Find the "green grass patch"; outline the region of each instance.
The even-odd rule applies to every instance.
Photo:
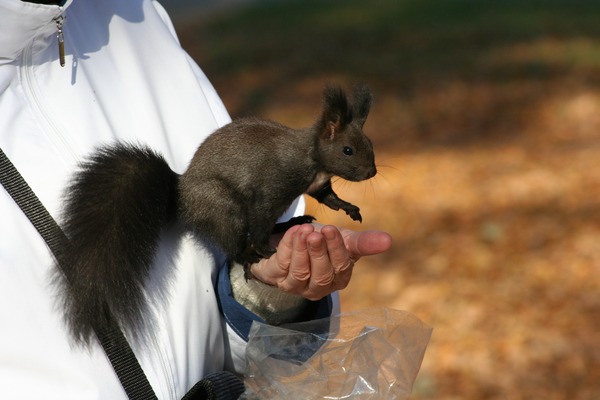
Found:
[[[423,0],[327,1],[262,1],[206,20],[195,32],[203,42],[202,64],[212,76],[267,69],[290,78],[299,78],[316,72],[332,75],[344,75],[366,79],[380,79],[403,84],[414,78],[441,79],[456,76],[467,78],[474,75],[492,77],[546,75],[570,69],[598,70],[600,66],[600,1],[541,1]],[[512,54],[529,50],[529,57]]]

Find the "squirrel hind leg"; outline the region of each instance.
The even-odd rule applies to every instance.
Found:
[[[269,233],[261,239],[252,238],[250,234],[247,237],[246,246],[243,253],[238,256],[234,261],[242,265],[244,269],[244,276],[247,281],[253,278],[253,275],[250,268],[252,264],[256,263],[264,258],[268,258],[276,253],[276,249],[270,246],[269,241],[270,234],[277,234],[284,233],[293,226],[308,223],[312,223],[315,219],[313,216],[309,215],[300,216],[294,217],[283,223],[276,223],[271,230],[264,230]]]
[[[180,206],[178,214],[181,221],[197,235],[199,240],[204,240],[219,247],[233,262],[243,263],[251,254],[246,254],[248,245],[247,233],[249,224],[247,219],[246,202],[238,193],[225,182],[219,179],[195,180],[185,174],[180,178]]]
[[[276,252],[276,249],[268,247],[261,249],[257,249],[253,244],[249,242],[244,252],[232,261],[242,265],[244,270],[244,276],[247,281],[253,278],[253,274],[251,272],[251,266],[259,261],[264,258],[268,258]]]
[[[259,227],[254,234],[250,233],[247,235],[247,239],[245,249],[236,262],[237,262],[245,266],[245,270],[249,271],[248,266],[257,262],[264,258],[268,258],[277,252],[270,244],[270,240],[271,234],[283,233],[293,226],[302,224],[311,223],[316,219],[310,215],[303,215],[294,217],[285,222],[274,224],[272,228]]]
[[[242,252],[236,258],[236,262],[240,263],[244,265],[248,264],[252,264],[257,262],[264,258],[268,258],[276,252],[276,249],[270,246],[268,242],[266,243],[256,243],[248,240],[246,246]]]

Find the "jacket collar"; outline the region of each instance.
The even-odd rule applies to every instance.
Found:
[[[36,36],[54,34],[57,30],[55,20],[66,11],[72,2],[72,0],[68,0],[61,6],[30,3],[19,0],[0,0],[0,25],[2,28],[0,31],[0,64],[11,63],[20,55],[22,51]]]

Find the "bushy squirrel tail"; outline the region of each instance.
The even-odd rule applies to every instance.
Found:
[[[64,275],[62,292],[67,322],[74,337],[78,342],[89,343],[94,328],[105,326],[108,309],[124,330],[133,330],[142,322],[145,300],[143,286],[156,252],[162,228],[176,215],[178,174],[172,171],[163,157],[146,147],[124,144],[117,144],[101,148],[82,164],[66,191],[65,206],[61,223],[69,241],[61,259]]]

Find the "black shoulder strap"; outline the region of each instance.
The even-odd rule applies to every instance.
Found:
[[[59,254],[57,245],[63,241],[68,240],[61,229],[2,150],[0,148],[0,182],[15,201],[43,238],[54,255],[60,265]],[[157,398],[129,344],[115,321],[111,320],[110,325],[102,329],[96,329],[96,334],[114,369],[130,400],[152,400]]]
[[[134,353],[115,320],[109,315],[109,325],[102,328],[95,328],[95,333],[127,395],[130,400],[158,400]],[[62,230],[43,205],[21,175],[0,148],[0,182],[38,231],[49,247],[60,266],[60,257],[59,244],[68,239]],[[244,392],[245,388],[242,380],[232,373],[225,371],[220,371],[206,377],[200,381],[184,396],[183,400],[231,400],[236,399]]]

